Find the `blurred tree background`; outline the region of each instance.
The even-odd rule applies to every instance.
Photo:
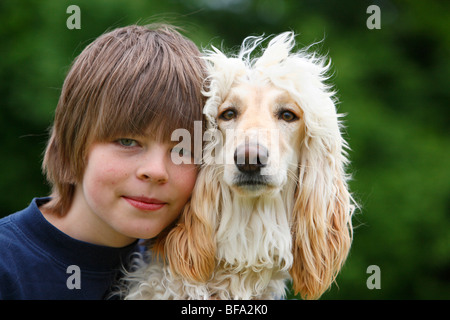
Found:
[[[339,112],[346,113],[346,135],[351,147],[353,181],[350,186],[363,209],[354,217],[355,233],[351,253],[335,285],[321,299],[450,299],[450,137],[449,133],[450,19],[450,1],[427,1],[385,0],[381,1],[269,0],[84,0],[0,0],[0,145],[0,217],[25,208],[33,197],[49,195],[49,188],[41,173],[40,165],[63,80],[71,62],[87,44],[107,30],[135,23],[142,24],[162,20],[184,27],[186,35],[200,47],[219,46],[235,49],[247,35],[274,34],[289,30],[296,31],[299,47],[317,42],[315,50],[332,58],[333,72],[331,80],[338,90]],[[66,8],[74,3],[81,8],[81,29],[68,30]],[[369,290],[366,284],[369,265],[378,265],[381,271],[381,289]],[[371,4],[379,6],[381,13],[381,29],[369,29],[365,24],[370,15],[366,10]]]

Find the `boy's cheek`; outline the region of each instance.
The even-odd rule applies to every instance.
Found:
[[[186,169],[179,173],[180,178],[183,178],[179,180],[182,181],[183,181],[185,185],[184,187],[187,188],[192,191],[193,188],[195,184],[198,174],[198,170],[196,166],[194,165],[192,165],[192,167]]]

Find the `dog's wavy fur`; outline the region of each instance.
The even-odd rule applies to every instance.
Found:
[[[236,193],[224,179],[226,165],[217,163],[213,155],[221,139],[212,139],[205,144],[203,163],[190,201],[174,227],[157,239],[151,250],[153,255],[159,255],[162,259],[153,258],[149,265],[140,260],[140,267],[127,275],[128,299],[263,299],[284,297],[286,280],[291,278],[294,292],[308,299],[318,298],[330,287],[347,257],[352,241],[352,216],[355,205],[347,186],[349,176],[345,171],[348,145],[341,135],[341,116],[336,112],[334,96],[330,86],[325,83],[330,65],[325,58],[309,53],[307,49],[293,52],[295,35],[289,31],[272,38],[259,57],[252,57],[266,39],[262,37],[249,37],[245,39],[238,55],[229,57],[216,48],[204,54],[209,67],[209,76],[204,94],[208,97],[204,110],[208,132],[213,133],[220,129],[218,111],[234,87],[241,82],[264,84],[287,93],[299,109],[301,123],[295,133],[295,145],[285,145],[281,152],[290,152],[292,156],[279,187],[264,195],[248,196]]]

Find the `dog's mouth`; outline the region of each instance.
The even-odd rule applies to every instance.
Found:
[[[270,184],[266,176],[262,176],[258,174],[256,175],[243,174],[239,174],[234,178],[233,185],[238,188],[250,191],[256,191],[268,188],[270,187]]]

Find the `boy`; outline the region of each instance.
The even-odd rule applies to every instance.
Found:
[[[43,163],[43,169],[53,189],[49,198],[34,198],[28,208],[0,220],[0,299],[101,299],[105,297],[115,277],[129,254],[137,250],[137,239],[146,239],[155,237],[175,220],[190,196],[197,174],[197,166],[189,161],[177,165],[170,159],[175,143],[169,138],[175,129],[184,128],[193,133],[194,121],[201,120],[203,100],[201,90],[204,68],[197,47],[169,26],[150,27],[132,26],[116,29],[99,37],[76,58],[65,80],[55,115],[55,119]]]

